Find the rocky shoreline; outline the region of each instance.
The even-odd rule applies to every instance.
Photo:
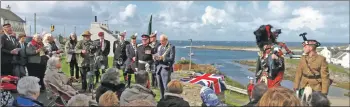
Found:
[[[349,77],[349,73],[340,72],[329,70],[331,80],[332,78],[334,82],[335,83],[331,84],[337,87],[345,89],[350,90],[350,85],[349,87],[350,82]],[[296,69],[297,69],[297,64],[295,63],[299,61],[298,60],[286,59],[286,60],[285,64],[286,68],[284,76],[284,79],[287,80],[294,81]],[[233,62],[248,66],[249,67],[248,70],[252,72],[255,72],[256,70],[256,60],[238,60],[240,61],[235,61]]]

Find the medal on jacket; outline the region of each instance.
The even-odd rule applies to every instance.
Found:
[[[145,54],[151,54],[151,50],[145,50]]]

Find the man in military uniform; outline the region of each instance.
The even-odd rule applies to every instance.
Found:
[[[316,49],[320,44],[318,41],[314,40],[307,40],[302,43],[304,47],[303,49],[305,54],[301,57],[298,68],[297,67],[296,75],[294,83],[294,89],[295,91],[301,89],[303,89],[307,87],[311,87],[313,91],[320,91],[327,96],[330,84],[330,83],[328,67],[328,63],[326,62],[326,58],[322,56],[317,54]]]
[[[83,40],[78,41],[78,42],[75,48],[75,51],[78,56],[78,66],[79,66],[81,70],[80,69],[82,85],[82,90],[79,92],[85,92],[87,88],[87,72],[89,72],[91,70],[90,63],[94,61],[91,60],[94,60],[90,57],[90,53],[89,50],[92,43],[93,45],[93,41],[91,39],[91,35],[92,35],[89,31],[85,31],[82,35],[83,36]]]
[[[113,63],[113,67],[115,67],[121,70],[123,70],[124,73],[125,66],[124,64],[127,59],[126,50],[126,45],[130,44],[128,43],[130,42],[126,41],[125,40],[126,31],[125,31],[121,33],[120,33],[117,40],[115,41],[114,41],[113,45],[114,59]],[[124,76],[125,78],[125,75]]]
[[[156,31],[150,35],[150,43],[151,41],[150,45],[152,48],[155,54],[156,52],[157,54],[157,48],[161,45],[157,40],[157,31]],[[151,84],[153,87],[157,87],[156,72],[156,66],[159,65],[155,62],[156,63],[152,63],[151,70],[152,75],[151,76]]]
[[[135,34],[131,36],[131,41],[130,41],[131,43],[126,46],[126,51],[127,59],[125,63],[126,67],[125,72],[127,74],[123,74],[126,76],[124,76],[124,80],[128,81],[127,82],[127,86],[130,87],[131,77],[132,77],[131,74],[133,74],[135,71],[135,63],[136,57],[137,47],[136,40],[137,34]]]
[[[152,70],[150,70],[151,65],[149,65],[153,63],[153,59],[152,54],[153,56],[154,52],[151,46],[149,46],[149,41],[150,43],[149,38],[150,38],[149,35],[144,34],[140,37],[142,37],[142,44],[139,44],[137,47],[136,60],[135,58],[136,64],[136,69],[137,73],[139,71],[145,71],[149,72]]]

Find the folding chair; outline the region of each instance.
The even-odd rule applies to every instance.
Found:
[[[58,90],[59,95],[64,105],[65,106],[66,106],[68,101],[70,100],[72,96],[67,93],[60,90]]]
[[[51,100],[53,96],[53,94],[51,90],[49,84],[48,86],[49,81],[45,81],[44,79],[44,84],[46,88],[47,98],[49,100]]]
[[[57,100],[60,100],[59,91],[58,87],[51,83],[49,83],[49,85],[52,95],[53,93],[53,98],[49,104],[49,106],[54,103],[55,103],[56,106],[65,106],[60,104],[59,103],[58,105]]]

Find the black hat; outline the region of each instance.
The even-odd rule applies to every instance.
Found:
[[[305,46],[306,45],[316,45],[314,46],[318,47],[322,45],[316,40],[307,40],[305,41],[301,44]]]
[[[4,26],[3,27],[10,25],[11,27],[11,24],[7,23],[2,25]]]
[[[150,36],[146,34],[141,35],[142,38],[148,38],[146,39],[150,38]]]

